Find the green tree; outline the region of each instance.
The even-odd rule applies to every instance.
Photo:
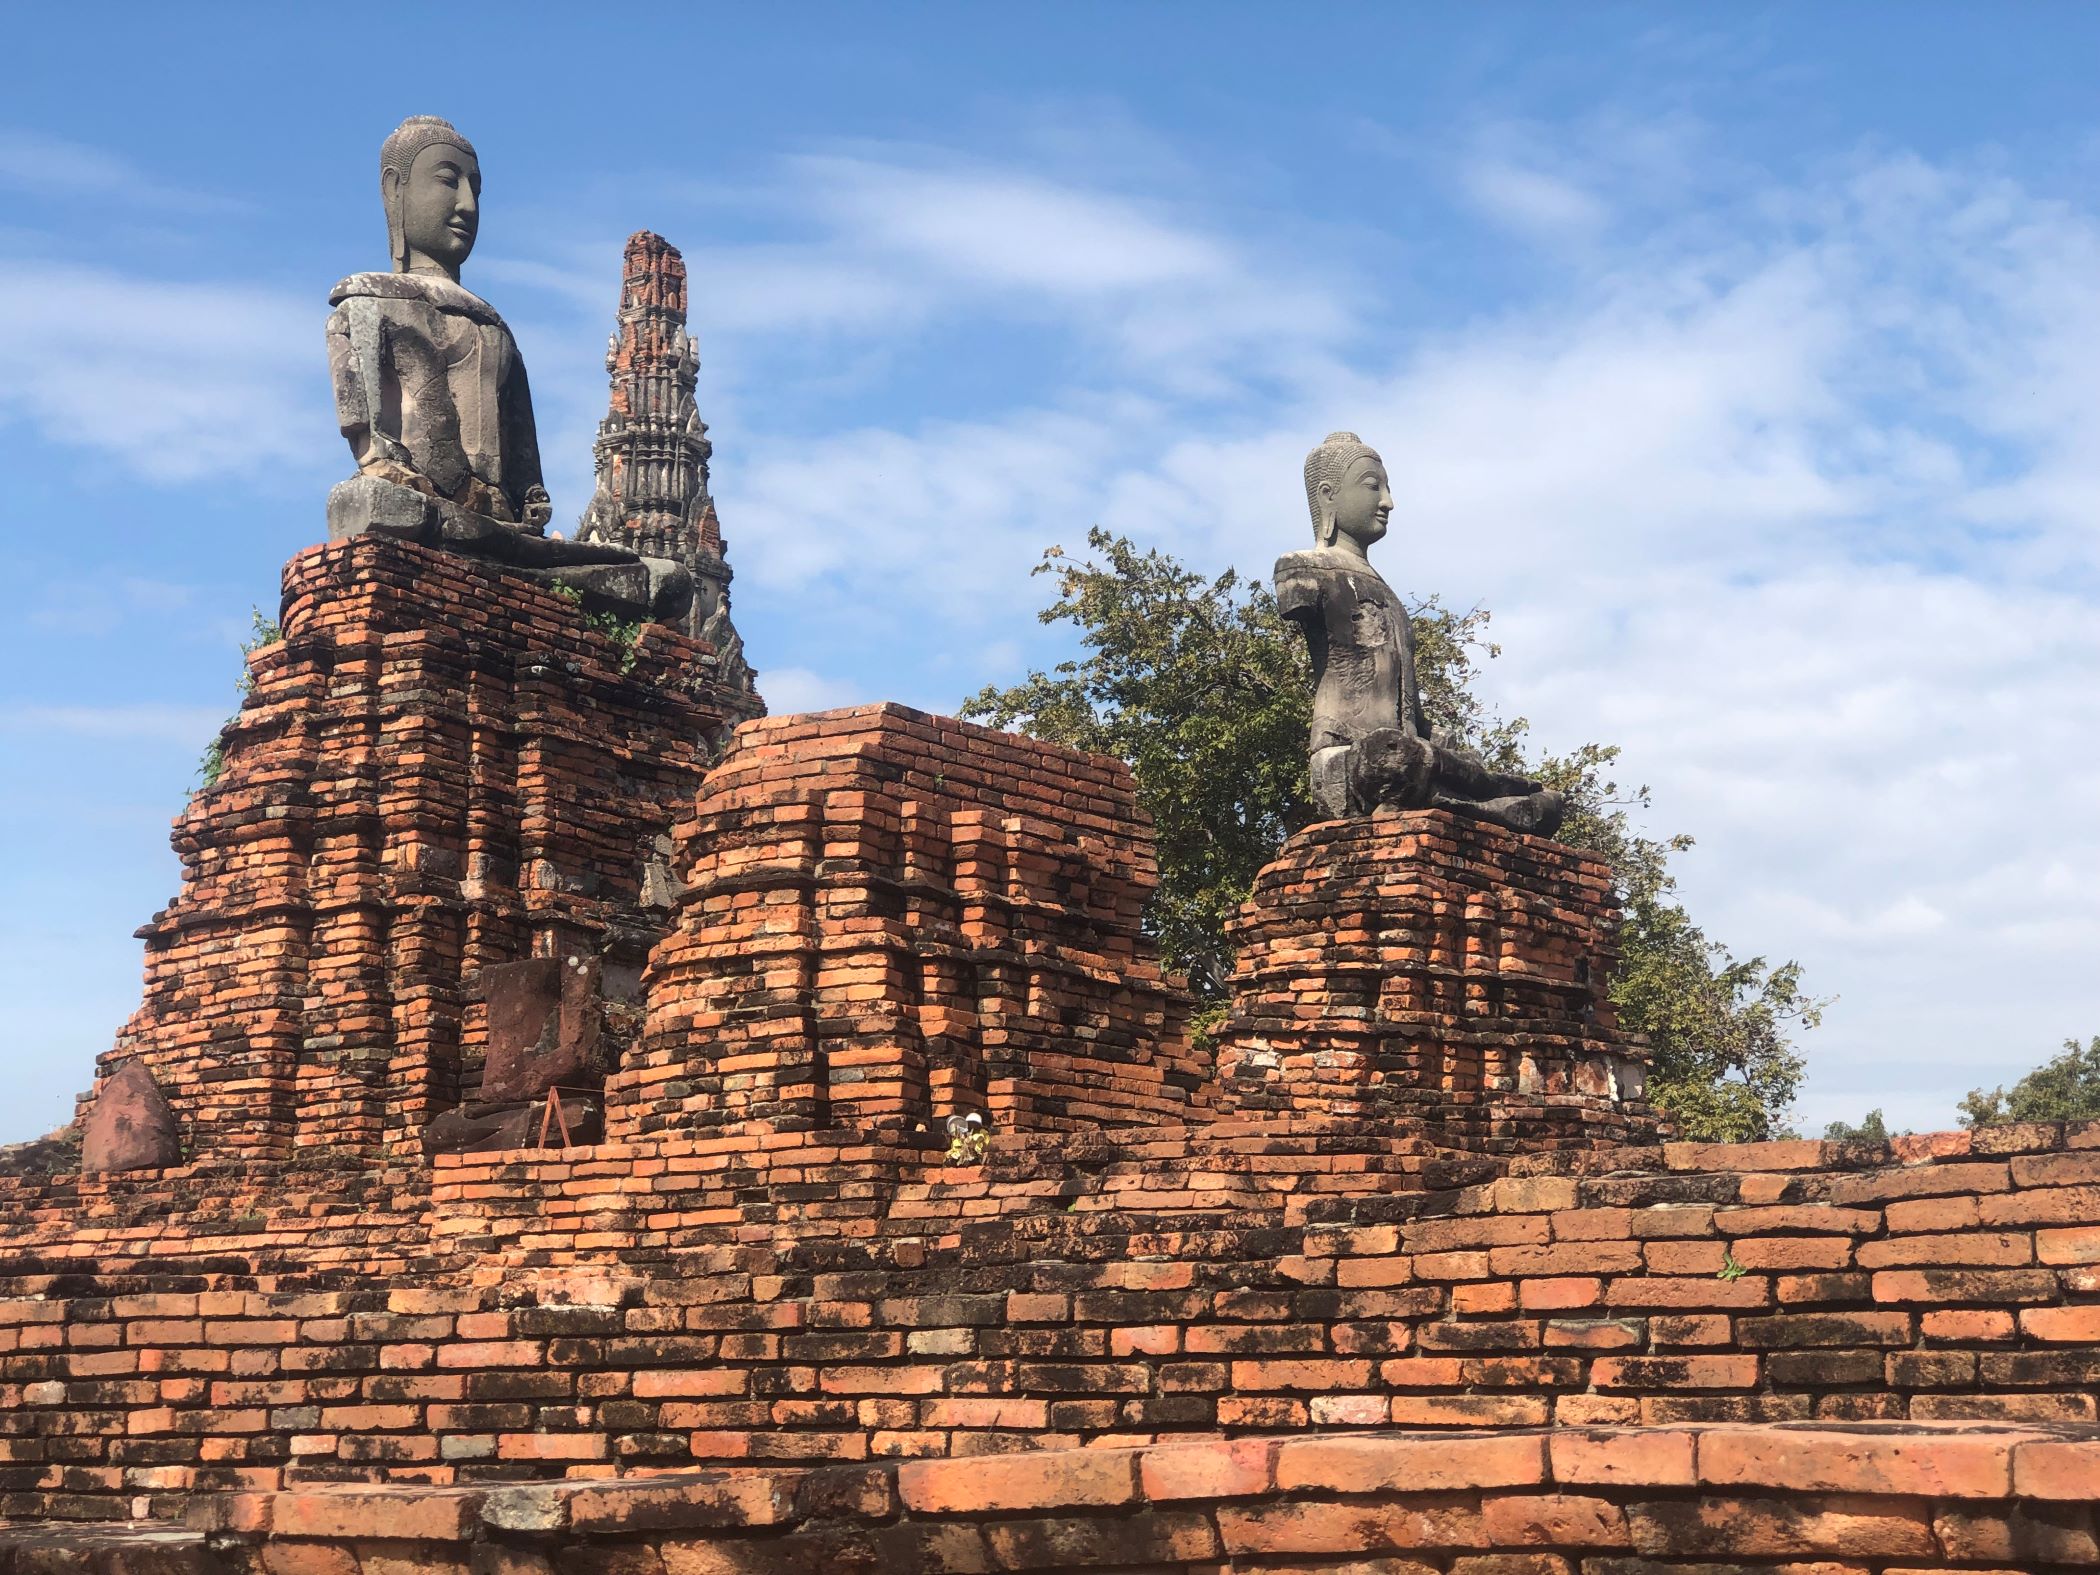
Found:
[[[2095,1035],[2085,1047],[2073,1038],[2064,1039],[2062,1053],[2029,1072],[2009,1089],[1973,1090],[1959,1103],[1960,1121],[1969,1128],[2013,1122],[2100,1119],[2100,1035]]]
[[[1094,529],[1084,559],[1052,547],[1035,572],[1054,576],[1058,594],[1040,619],[1075,627],[1085,654],[1007,688],[987,687],[964,704],[965,715],[1073,747],[1116,755],[1130,763],[1157,836],[1161,883],[1147,917],[1169,965],[1185,972],[1204,1005],[1222,1002],[1231,962],[1223,925],[1287,835],[1314,818],[1305,775],[1311,684],[1303,640],[1278,613],[1269,588],[1230,571],[1208,580],[1165,554]],[[1604,855],[1612,864],[1625,916],[1614,996],[1626,1026],[1649,1037],[1656,1059],[1651,1091],[1690,1137],[1732,1141],[1767,1136],[1791,1100],[1803,1068],[1790,1034],[1816,1024],[1822,1003],[1803,994],[1798,965],[1739,959],[1703,933],[1678,903],[1667,859],[1692,844],[1686,836],[1656,840],[1639,834],[1630,812],[1649,807],[1647,787],[1624,790],[1609,775],[1617,748],[1589,744],[1564,756],[1531,752],[1525,722],[1495,720],[1472,690],[1482,660],[1495,656],[1484,609],[1456,613],[1433,598],[1411,605],[1424,707],[1430,719],[1501,763],[1558,787],[1570,800],[1561,839]]]
[[[1886,1142],[1890,1135],[1886,1126],[1883,1111],[1878,1108],[1872,1110],[1856,1125],[1839,1120],[1827,1123],[1822,1137],[1828,1141],[1853,1141]]]

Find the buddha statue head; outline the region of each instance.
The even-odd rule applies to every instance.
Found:
[[[1332,433],[1307,456],[1303,473],[1317,547],[1326,548],[1341,545],[1358,555],[1384,536],[1394,503],[1381,457],[1354,433],[1345,431]]]
[[[477,236],[481,171],[472,145],[448,122],[436,116],[411,116],[386,139],[381,151],[381,188],[388,224],[392,270],[397,273],[437,273],[456,282]]]

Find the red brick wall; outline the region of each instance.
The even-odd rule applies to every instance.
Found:
[[[1219,1036],[1219,1108],[1355,1116],[1422,1123],[1442,1142],[1507,1152],[1653,1138],[1658,1120],[1644,1101],[1645,1060],[1620,1034],[1607,988],[1616,964],[1618,917],[1605,860],[1576,849],[1436,809],[1320,824],[1295,835],[1261,874],[1229,930],[1237,951],[1231,1015]]]
[[[1824,1420],[2095,1422],[2100,1393],[2100,1125],[2015,1127],[1881,1145],[1687,1145],[1508,1161],[1444,1153],[1347,1123],[1239,1124],[1207,1130],[1003,1137],[985,1167],[926,1167],[895,1149],[794,1132],[465,1159],[361,1174],[266,1165],[247,1172],[0,1184],[0,1515],[117,1515],[199,1489],[375,1475],[453,1481],[703,1463],[798,1463],[1138,1442],[1180,1434]]]
[[[285,567],[281,641],[250,657],[251,688],[225,741],[225,771],[175,823],[183,890],[145,929],[145,999],[102,1063],[140,1056],[168,1095],[199,1158],[261,1158],[308,1146],[352,1150],[413,1141],[427,1119],[471,1090],[480,1044],[470,985],[482,965],[579,946],[636,970],[661,920],[639,906],[643,859],[700,782],[712,732],[728,713],[698,660],[705,647],[658,625],[644,629],[626,671],[613,643],[543,585],[461,556],[369,536],[300,552]]]
[[[1081,1129],[1175,1119],[1207,1104],[1209,1060],[1186,1041],[1186,997],[1166,981],[1139,919],[1156,881],[1149,832],[1122,764],[890,704],[747,723],[677,832],[685,891],[674,927],[650,960],[646,1041],[610,1084],[611,1135],[734,1128],[758,1120],[783,1130],[849,1129],[945,1147],[941,1124],[957,1111],[988,1112],[1001,1130]]]
[[[1962,1431],[1904,1423],[1873,1428],[1683,1427],[1450,1436],[1397,1434],[1220,1441],[801,1471],[755,1470],[525,1489],[312,1491],[201,1504],[192,1525],[215,1538],[208,1570],[271,1572],[570,1570],[789,1575],[838,1571],[952,1572],[1118,1570],[1184,1575],[1324,1570],[1402,1575],[1913,1575],[1942,1570],[2066,1571],[2100,1564],[2092,1498],[2100,1473],[2100,1429]]]

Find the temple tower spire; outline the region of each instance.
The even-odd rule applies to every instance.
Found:
[[[696,405],[699,351],[687,328],[687,273],[680,251],[657,233],[638,231],[626,242],[618,319],[605,356],[611,387],[609,410],[595,440],[596,490],[577,530],[578,540],[612,544],[683,564],[695,579],[689,631],[713,644],[720,662],[719,679],[733,688],[754,693],[753,678],[729,614],[730,567],[709,485],[710,440]]]

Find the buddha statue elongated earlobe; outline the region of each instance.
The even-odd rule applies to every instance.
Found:
[[[393,273],[407,272],[407,252],[401,208],[406,177],[405,172],[382,166],[382,199],[387,221],[390,264]]]

